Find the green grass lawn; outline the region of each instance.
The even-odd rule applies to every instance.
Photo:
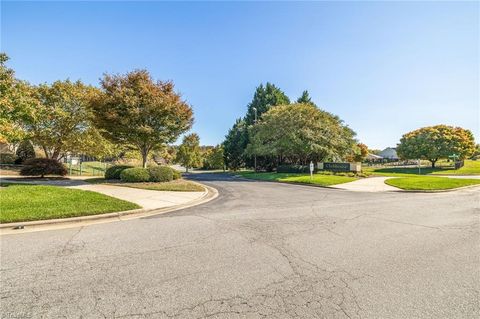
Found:
[[[362,171],[376,175],[381,176],[404,177],[410,177],[413,175],[480,175],[480,161],[466,160],[464,167],[457,170],[455,170],[450,167],[446,167],[444,166],[435,168],[427,167],[421,167],[420,173],[418,167],[400,168],[383,168],[363,167]]]
[[[98,176],[103,176],[105,172],[106,168],[107,168],[112,165],[102,162],[96,161],[92,161],[90,162],[83,162],[81,166],[79,165],[72,165],[70,166],[67,162],[65,165],[67,169],[69,175],[75,175]]]
[[[406,190],[444,190],[457,188],[467,186],[476,185],[480,185],[480,179],[464,179],[443,177],[423,176],[418,176],[416,177],[406,177],[394,178],[386,180],[385,183],[391,186],[397,187]]]
[[[243,172],[239,172],[236,174],[246,178],[251,179],[269,181],[274,181],[292,183],[301,183],[314,184],[320,186],[327,186],[345,183],[357,180],[359,178],[353,177],[333,175],[314,174],[312,179],[309,174],[289,173],[265,173]]]
[[[457,170],[451,169],[452,168],[447,169],[437,170],[433,172],[432,173],[432,174],[437,175],[480,175],[480,161],[469,160],[465,160],[465,165],[461,168]]]
[[[200,185],[196,183],[189,181],[181,179],[175,180],[168,182],[155,182],[133,183],[126,183],[118,181],[108,180],[103,179],[105,178],[92,178],[85,181],[96,184],[105,184],[117,186],[136,188],[143,189],[162,191],[204,191],[205,189]]]
[[[136,209],[141,207],[136,204],[121,200],[94,192],[65,188],[54,186],[32,185],[16,185],[3,184],[0,188],[0,223],[40,220],[48,219],[72,217],[91,215]]]

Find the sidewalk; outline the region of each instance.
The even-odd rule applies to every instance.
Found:
[[[401,189],[385,184],[384,181],[388,179],[393,177],[370,177],[368,178],[363,178],[352,182],[330,186],[333,188],[341,189],[350,191],[367,192],[380,192],[397,191]]]
[[[66,188],[86,190],[97,192],[120,199],[135,203],[148,210],[153,209],[165,208],[184,204],[201,198],[208,192],[191,192],[169,191],[160,191],[140,189],[128,187],[97,184],[82,184],[84,185],[69,186]]]

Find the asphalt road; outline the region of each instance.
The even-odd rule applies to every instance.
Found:
[[[220,196],[207,204],[168,214],[147,218],[76,228],[1,236],[1,318],[478,318],[480,314],[480,252],[479,189],[468,189],[451,193],[426,194],[416,193],[365,193],[261,182],[235,180],[221,175],[205,174],[193,177],[219,189]]]

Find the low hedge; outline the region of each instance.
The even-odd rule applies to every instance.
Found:
[[[138,167],[132,167],[134,168],[129,168],[125,169],[120,173],[120,177],[123,182],[146,182],[150,181],[150,175],[148,170],[144,168]]]
[[[0,164],[14,164],[16,159],[16,155],[15,154],[7,153],[0,153]]]
[[[173,175],[173,180],[176,180],[181,178],[182,176],[181,172],[172,168],[171,168]]]
[[[310,173],[310,167],[306,165],[279,165],[277,168],[277,173]]]
[[[115,165],[108,168],[105,173],[105,179],[108,180],[117,179],[121,179],[121,175],[122,171],[127,170],[125,169],[133,168],[133,166],[125,165]]]
[[[42,158],[34,158],[28,160],[24,162],[24,165],[20,171],[20,175],[25,176],[39,176],[43,177],[46,175],[59,175],[64,176],[67,174],[67,170],[65,166],[61,163],[54,159]]]
[[[178,171],[167,166],[158,166],[146,168],[126,166],[127,165],[117,165],[109,168],[105,174],[105,179],[120,179],[124,182],[167,182],[181,178],[181,173]]]
[[[165,182],[172,181],[174,178],[173,174],[174,175],[173,171],[174,170],[169,167],[165,166],[155,166],[157,167],[152,167],[148,168],[148,172],[150,175],[150,181],[153,182]]]

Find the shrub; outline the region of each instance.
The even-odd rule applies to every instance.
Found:
[[[28,159],[35,158],[35,152],[34,148],[32,144],[29,140],[25,140],[20,143],[18,148],[16,152],[17,157],[15,161],[15,164],[21,164],[28,160]]]
[[[152,167],[148,169],[148,171],[150,175],[150,181],[153,182],[165,182],[172,181],[173,179],[173,171],[170,167],[164,166],[155,166],[157,167]]]
[[[148,170],[144,168],[139,167],[135,167],[133,168],[129,168],[125,169],[120,173],[120,177],[123,182],[148,182],[150,179],[150,175]]]
[[[308,173],[311,171],[310,170],[309,166],[305,165],[279,165],[277,168],[277,173]]]
[[[20,175],[25,176],[41,176],[42,178],[46,175],[59,175],[63,176],[67,174],[67,170],[65,166],[61,163],[54,159],[42,158],[34,158],[28,160],[24,162],[24,167],[20,171]]]
[[[16,156],[14,154],[8,153],[0,153],[0,164],[14,164],[15,162]]]
[[[114,179],[120,179],[120,174],[121,176],[122,171],[131,168],[133,168],[133,166],[125,165],[115,165],[108,168],[105,173],[105,179],[109,180]]]
[[[347,176],[350,177],[355,177],[356,176],[355,173],[351,172],[347,173]]]
[[[173,180],[176,180],[181,178],[182,176],[181,172],[172,168],[173,178]]]

